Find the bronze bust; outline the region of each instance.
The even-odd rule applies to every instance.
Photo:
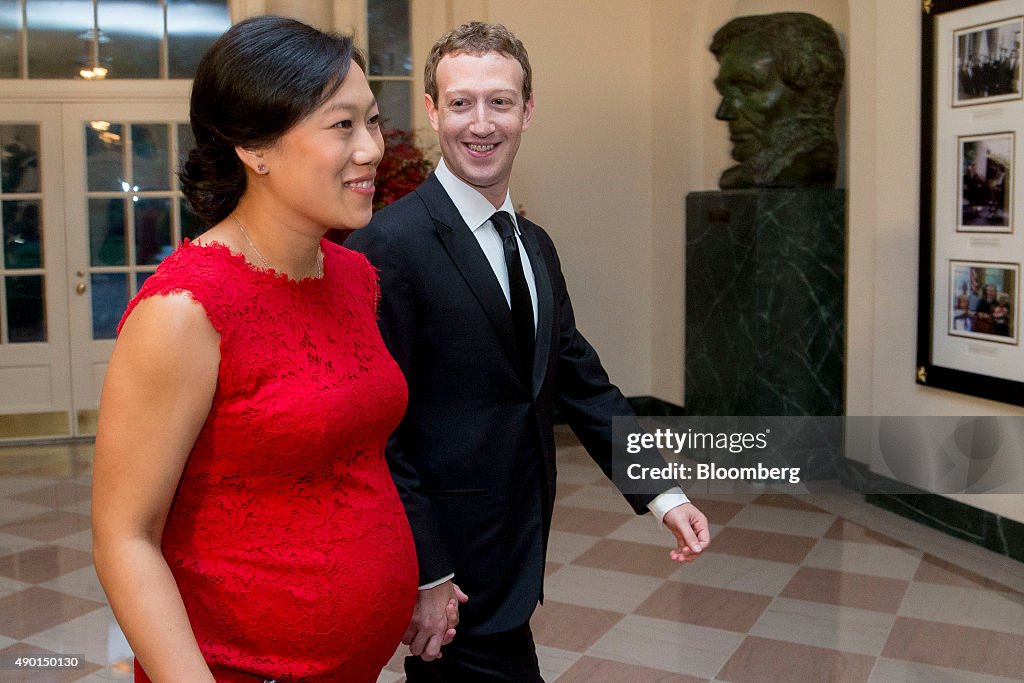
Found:
[[[723,189],[770,187],[831,187],[835,184],[838,150],[834,126],[834,112],[844,77],[844,58],[835,31],[825,21],[806,13],[787,12],[774,14],[740,17],[730,21],[715,33],[710,48],[721,66],[714,84],[723,98],[715,117],[728,123],[733,158],[739,163],[723,172],[718,185]]]

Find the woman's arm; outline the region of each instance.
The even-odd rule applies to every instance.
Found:
[[[193,634],[179,591],[160,549],[164,524],[186,460],[207,417],[216,386],[220,359],[219,338],[200,305],[184,294],[151,297],[139,303],[127,319],[116,342],[103,387],[96,443],[93,488],[93,551],[96,570],[117,619],[147,675],[154,681],[214,681]]]

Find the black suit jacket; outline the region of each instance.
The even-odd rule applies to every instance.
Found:
[[[381,296],[379,322],[383,338],[408,380],[410,401],[404,419],[388,443],[387,457],[415,537],[422,584],[450,574],[471,599],[461,607],[460,631],[481,635],[511,629],[528,621],[542,593],[545,552],[554,501],[556,472],[553,414],[556,404],[596,463],[611,477],[612,415],[633,415],[622,393],[611,384],[594,350],[578,331],[554,244],[542,229],[519,215],[517,220],[535,277],[538,301],[536,350],[531,383],[528,387],[516,369],[512,316],[499,283],[473,234],[434,174],[415,191],[375,215],[369,226],[350,235],[344,246],[364,252],[380,273]],[[626,495],[635,512],[642,513],[654,495]]]

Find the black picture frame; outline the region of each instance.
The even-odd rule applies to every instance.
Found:
[[[1017,306],[1021,299],[1020,272],[1024,257],[1024,230],[1016,229],[1021,224],[1021,183],[1015,165],[1024,160],[1024,70],[1021,43],[1024,26],[1024,0],[923,0],[922,5],[922,100],[919,284],[916,383],[1024,407],[1024,349]],[[978,304],[979,297],[998,299],[1009,307],[1009,331],[979,331],[992,303]],[[980,64],[993,69],[982,83],[969,70]],[[971,311],[960,310],[969,294]],[[955,292],[966,284],[970,292]],[[971,167],[977,156],[978,168]]]

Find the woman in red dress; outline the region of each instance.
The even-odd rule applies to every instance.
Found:
[[[376,103],[350,39],[329,35],[287,18],[259,17],[238,23],[215,43],[200,64],[192,92],[191,119],[196,145],[181,173],[185,195],[211,228],[194,241],[186,241],[150,276],[125,313],[103,388],[95,455],[93,519],[95,566],[112,607],[136,655],[137,681],[375,681],[408,626],[416,596],[417,568],[409,527],[383,457],[384,444],[403,414],[407,398],[405,380],[384,347],[376,325],[377,279],[365,257],[322,239],[327,228],[362,228],[370,219],[375,171],[384,149]]]

